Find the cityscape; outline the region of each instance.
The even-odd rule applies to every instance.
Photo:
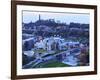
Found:
[[[30,20],[30,22],[25,22],[23,18],[22,27],[22,69],[39,68],[47,68],[64,67],[70,67],[85,66],[89,66],[89,31],[89,23],[84,23],[71,21],[72,22],[67,23],[67,21],[60,20],[56,20],[54,16],[54,18],[50,18],[54,13],[50,13],[49,18],[44,19],[43,16],[43,14],[39,13],[36,20],[34,21]],[[22,15],[24,18],[24,13]],[[60,15],[56,15],[56,16],[60,16],[61,17]],[[81,18],[83,17],[78,16]],[[67,16],[64,17],[67,18]],[[83,14],[86,15],[88,14]],[[60,14],[62,14],[61,12]],[[85,21],[87,22],[87,20]],[[34,15],[33,16],[34,18]]]

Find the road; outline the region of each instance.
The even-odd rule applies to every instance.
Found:
[[[56,58],[57,55],[62,55],[60,54],[68,53],[73,50],[74,49],[69,49],[71,50],[64,51],[54,55],[43,58],[39,59],[34,59],[36,60],[32,61],[29,63],[23,66],[23,69],[27,68],[31,68],[36,66],[37,65],[46,61],[51,60],[55,58]],[[68,55],[69,55],[70,54],[68,54]]]

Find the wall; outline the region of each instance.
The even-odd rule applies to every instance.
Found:
[[[0,0],[0,80],[10,80],[10,67],[11,63],[10,62],[11,57],[10,53],[11,55],[10,50],[11,50],[10,45],[11,44],[10,41],[11,35],[10,37],[11,33],[11,29],[10,31],[11,23],[11,18],[10,20],[11,16],[10,6],[11,8],[10,4],[10,0]],[[66,77],[53,78],[33,79],[36,80],[100,80],[100,72],[100,68],[98,68],[98,72],[99,74],[97,75],[80,76]],[[98,0],[33,0],[36,1],[45,1],[52,2],[67,3],[72,3],[83,4],[87,4],[98,5],[99,6],[98,10],[98,14],[100,14],[100,1]],[[100,37],[99,36],[100,32],[99,29],[100,31],[99,25],[100,27],[99,21],[100,23],[100,17],[99,17],[100,15],[98,15],[98,41],[100,41]],[[100,62],[100,57],[99,59],[100,53],[99,55],[100,50],[99,49],[98,51],[98,67],[100,67],[99,60]],[[98,50],[99,48],[100,46],[100,42],[98,42]]]

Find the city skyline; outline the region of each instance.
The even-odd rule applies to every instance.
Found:
[[[54,22],[59,22],[69,24],[72,22],[76,23],[89,24],[90,22],[90,16],[91,15],[87,14],[82,13],[84,14],[80,13],[60,13],[46,12],[41,12],[27,11],[23,11],[22,15],[23,17],[22,16],[22,20],[24,23],[37,22],[35,21],[39,20],[39,15],[40,15],[42,20],[54,19],[56,21]]]

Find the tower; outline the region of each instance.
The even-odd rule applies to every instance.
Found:
[[[41,19],[41,15],[39,13],[39,22]]]

